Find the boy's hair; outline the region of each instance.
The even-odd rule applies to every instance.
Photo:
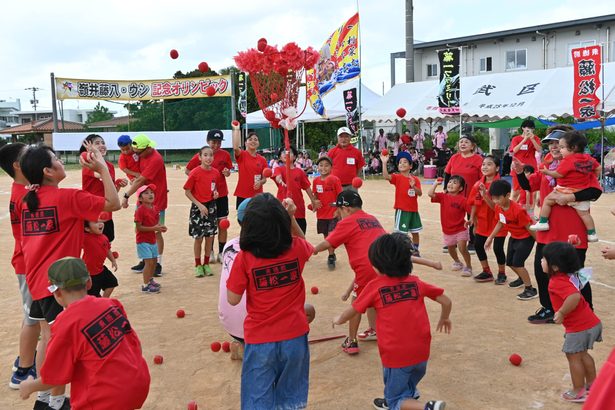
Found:
[[[376,239],[369,248],[368,255],[371,264],[381,273],[391,277],[406,277],[411,273],[413,267],[411,257],[413,247],[409,237],[405,234],[397,232],[390,234],[385,234]]]
[[[523,171],[524,173],[528,173],[533,174],[535,170],[533,166],[529,165],[524,165],[523,167]]]
[[[542,255],[545,259],[549,268],[549,272],[545,272],[549,275],[556,273],[550,268],[553,266],[557,266],[559,272],[568,274],[576,272],[582,267],[575,248],[571,244],[564,242],[553,242],[548,244],[543,248]]]
[[[582,153],[587,145],[587,140],[584,135],[577,131],[570,131],[563,134],[560,139],[564,140],[570,150],[576,153]]]
[[[500,159],[492,155],[486,155],[483,160],[483,161],[486,159],[490,159],[498,168],[501,167],[501,163]]]
[[[15,179],[15,174],[13,166],[15,162],[19,161],[20,157],[26,146],[26,144],[20,142],[16,142],[18,143],[7,144],[0,148],[0,166],[11,178]]]
[[[44,168],[52,168],[52,163],[51,154],[55,154],[55,151],[50,147],[43,144],[40,145],[28,147],[22,154],[20,158],[20,166],[23,174],[31,185],[42,185],[44,178]],[[26,193],[23,199],[30,211],[36,211],[39,206],[39,199],[36,190],[31,190]]]
[[[456,181],[460,184],[462,191],[465,189],[466,185],[465,180],[462,176],[458,175],[454,175],[450,177],[449,181]]]
[[[528,127],[529,128],[535,129],[535,124],[533,120],[532,120],[527,119],[522,122],[521,127],[522,128]]]
[[[493,197],[501,197],[511,193],[511,185],[505,180],[500,180],[493,181],[489,188],[489,194]]]
[[[104,138],[101,136],[97,134],[90,134],[82,141],[85,142],[92,142],[94,139],[99,138],[104,142]],[[86,151],[86,147],[81,144],[79,151],[81,153]]]
[[[286,151],[285,147],[281,147],[280,149],[279,147],[277,154],[278,158],[281,158],[282,154],[284,154]],[[296,148],[295,147],[291,145],[290,148],[291,151],[294,157],[297,158],[298,156],[298,152]]]
[[[250,253],[259,258],[274,258],[280,255],[290,248],[292,244],[291,225],[291,219],[286,210],[278,199],[269,193],[264,193],[253,197],[247,207],[241,224],[240,243],[241,249]]]

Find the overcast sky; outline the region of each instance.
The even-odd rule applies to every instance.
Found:
[[[5,3],[0,36],[0,100],[21,99],[22,110],[30,110],[31,92],[23,90],[29,87],[38,87],[39,109],[51,109],[50,72],[59,77],[90,79],[127,80],[171,78],[177,70],[188,71],[195,69],[200,61],[205,61],[215,70],[233,65],[232,57],[239,51],[255,46],[258,38],[265,37],[272,44],[281,45],[294,40],[303,48],[310,45],[318,49],[330,33],[357,11],[357,0],[244,0],[202,1],[186,0],[175,2],[153,0],[146,3],[127,0],[79,1],[64,0],[48,1],[19,0]],[[615,3],[608,0],[580,2],[576,0],[526,0],[504,1],[482,0],[414,0],[414,35],[416,40],[429,41],[615,13]],[[390,83],[389,54],[405,49],[405,0],[400,0],[359,0],[363,82],[378,93],[388,90]],[[92,107],[97,103],[89,101],[65,100],[65,108]],[[405,78],[402,61],[397,70],[398,83]],[[181,56],[175,61],[169,57],[169,49],[177,49]],[[123,111],[121,105],[104,103],[116,111]]]

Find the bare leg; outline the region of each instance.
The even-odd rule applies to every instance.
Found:
[[[407,399],[400,403],[400,410],[424,410],[425,406],[424,402],[413,399]]]
[[[161,257],[163,253],[164,249],[164,240],[163,236],[161,232],[156,232],[156,238],[158,249],[159,257]]]
[[[201,257],[201,253],[203,238],[196,238],[195,237],[193,246],[194,256],[195,259],[200,259]]]
[[[50,336],[50,325],[44,320],[39,322],[41,330],[41,337],[39,345],[38,344],[37,355],[38,359],[36,364],[37,370],[37,374],[41,375],[40,374],[40,370],[44,362],[46,355],[46,351]],[[64,394],[65,390],[65,385],[55,386],[51,389],[51,396],[59,396]]]
[[[417,246],[417,248],[419,247],[420,237],[418,232],[414,233],[411,233],[412,240],[413,244]]]
[[[103,289],[103,293],[102,297],[105,298],[109,298],[114,290],[116,288],[105,288],[107,289]]]
[[[467,248],[467,241],[463,240],[457,242],[457,246],[465,262],[465,266],[466,266],[470,269],[472,269],[471,262],[471,257]]]
[[[376,327],[376,310],[373,308],[368,308],[366,312],[368,320],[369,327],[373,329],[377,328]]]
[[[573,392],[578,393],[585,385],[585,378],[586,380],[585,367],[583,361],[583,355],[587,354],[587,351],[571,354],[566,354],[567,360],[568,358],[570,372],[573,386]]]
[[[587,386],[591,385],[594,381],[596,377],[596,368],[594,360],[590,354],[586,350],[582,356],[582,360],[585,371],[585,383]]]
[[[19,345],[19,366],[24,368],[31,367],[34,363],[34,353],[36,350],[41,329],[39,324],[37,323],[33,325],[29,325],[23,324],[20,332]]]
[[[449,254],[454,261],[454,262],[459,263],[460,263],[460,261],[457,254],[456,245],[451,245],[453,246],[448,246]]]
[[[526,268],[524,267],[511,267],[511,268],[522,280],[525,286],[527,287],[532,285],[530,277],[528,272]]]
[[[205,237],[205,248],[204,252],[205,256],[206,259],[210,257],[212,252],[212,249],[214,241],[214,237],[212,236],[210,237]]]
[[[577,210],[577,213],[582,220],[587,230],[595,230],[595,224],[593,219],[589,211],[585,211]]]
[[[553,196],[550,194],[544,199],[540,212],[540,218],[546,218],[548,219],[550,215],[552,206],[553,206],[557,203],[553,200]]]
[[[349,336],[350,340],[354,340],[357,339],[357,335],[362,315],[354,315],[349,321]]]
[[[151,258],[149,259],[144,259],[145,266],[142,274],[143,276],[143,282],[146,286],[149,282],[151,278],[152,280],[155,270],[156,264],[156,260],[155,258]]]

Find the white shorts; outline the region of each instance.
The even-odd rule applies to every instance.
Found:
[[[30,326],[38,324],[38,321],[34,320],[29,317],[30,311],[30,307],[33,301],[28,286],[27,286],[25,274],[17,274],[22,302],[22,307],[24,315],[24,324]]]

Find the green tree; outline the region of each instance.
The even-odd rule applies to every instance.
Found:
[[[114,118],[114,116],[107,107],[103,106],[99,103],[95,107],[93,112],[89,114],[85,124],[87,126],[92,123],[108,120]]]

